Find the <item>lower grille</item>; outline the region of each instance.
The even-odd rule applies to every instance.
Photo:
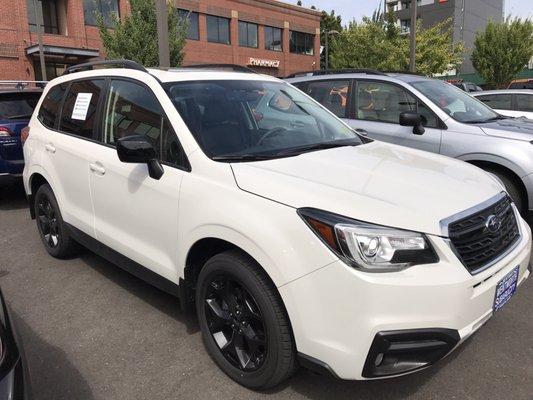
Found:
[[[517,243],[520,237],[518,223],[509,197],[505,196],[493,204],[483,209],[449,224],[448,233],[457,255],[470,273],[474,274],[498,258]]]

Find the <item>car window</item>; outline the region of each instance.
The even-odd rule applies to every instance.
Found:
[[[34,109],[40,97],[40,93],[8,93],[0,94],[0,120],[10,119],[8,120],[26,119],[30,119]]]
[[[526,81],[514,82],[510,84],[508,88],[511,89],[533,89],[533,80],[529,81]]]
[[[99,98],[105,81],[101,79],[89,80],[73,81],[67,93],[61,113],[61,117],[59,127],[60,131],[86,138],[93,138],[93,130],[97,116],[96,110]]]
[[[346,118],[348,93],[350,82],[349,80],[327,80],[325,81],[310,81],[304,91],[307,94],[323,105],[337,116],[341,118]]]
[[[40,106],[37,118],[43,125],[51,129],[55,128],[55,124],[56,118],[60,114],[60,110],[61,102],[68,86],[68,83],[62,83],[64,84],[59,84],[51,88],[47,93]]]
[[[517,110],[522,111],[533,112],[533,94],[530,95],[526,94],[517,94],[516,97],[517,106]]]
[[[512,95],[510,94],[490,94],[492,95],[486,94],[488,95],[477,96],[475,97],[493,109],[511,110],[513,108],[511,107]]]
[[[109,94],[106,102],[103,123],[102,141],[107,144],[114,145],[118,139],[133,135],[144,135],[154,147],[160,161],[174,166],[189,168],[184,152],[172,127],[165,115],[157,99],[151,90],[143,85],[134,82],[122,80],[112,80],[109,89]]]
[[[174,104],[184,121],[204,152],[210,157],[223,156],[255,155],[274,156],[285,150],[339,140],[351,140],[360,144],[360,139],[351,129],[305,95],[288,84],[283,82],[237,80],[229,81],[211,81],[179,82],[168,83],[166,87]]]

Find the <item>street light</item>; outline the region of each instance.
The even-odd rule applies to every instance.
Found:
[[[329,69],[329,44],[328,39],[330,35],[336,35],[340,34],[340,32],[336,30],[329,30],[331,31],[324,32],[325,36],[325,70],[328,71]]]

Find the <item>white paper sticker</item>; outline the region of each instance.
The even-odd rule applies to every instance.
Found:
[[[73,109],[71,119],[82,120],[86,119],[89,106],[92,95],[92,93],[78,93]]]

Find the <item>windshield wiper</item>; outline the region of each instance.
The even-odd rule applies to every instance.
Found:
[[[318,143],[286,149],[275,154],[278,156],[297,155],[308,152],[319,150],[329,149],[339,147],[351,146],[355,146],[361,144],[361,140],[358,138],[356,139],[345,139]]]
[[[482,120],[478,120],[466,121],[466,123],[472,124],[485,123],[497,120],[507,119],[510,118],[502,115],[497,115],[497,116]]]
[[[250,154],[229,154],[225,155],[221,155],[213,156],[211,160],[218,161],[231,161],[235,162],[242,161],[256,161],[273,159],[278,157],[278,155],[270,155]]]

